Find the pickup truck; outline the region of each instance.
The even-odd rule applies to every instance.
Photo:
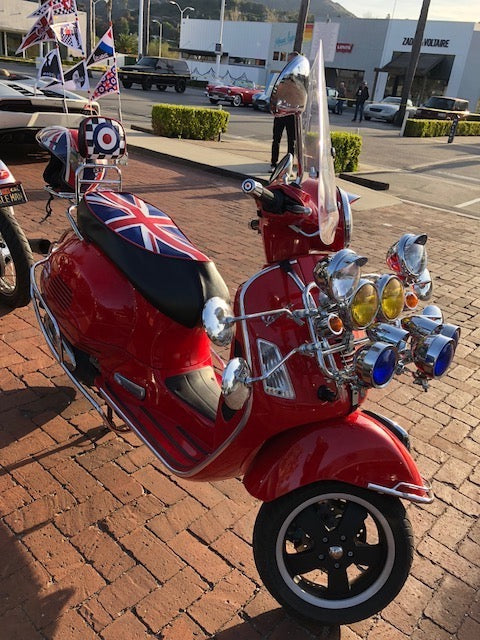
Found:
[[[190,72],[187,64],[184,60],[171,58],[164,58],[149,56],[145,56],[133,65],[125,66],[120,68],[118,74],[124,88],[129,89],[134,83],[142,85],[143,90],[150,90],[154,84],[158,90],[163,91],[169,86],[173,86],[178,93],[182,93],[186,90],[187,83],[190,79]]]

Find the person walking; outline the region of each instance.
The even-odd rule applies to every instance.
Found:
[[[273,171],[278,163],[280,144],[284,130],[286,129],[287,135],[287,152],[294,155],[295,151],[295,115],[279,116],[274,116],[273,129],[273,136],[271,154],[271,170]],[[288,55],[287,63],[300,54],[295,50]]]
[[[344,82],[340,82],[338,90],[337,102],[335,108],[335,113],[342,116],[343,112],[344,102],[346,98],[346,89],[345,84]]]
[[[358,88],[355,95],[355,112],[352,121],[356,121],[358,116],[359,121],[361,122],[363,118],[363,112],[365,103],[369,98],[369,93],[367,84],[364,80]]]

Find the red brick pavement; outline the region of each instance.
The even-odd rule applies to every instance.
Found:
[[[397,380],[385,390],[372,393],[370,403],[403,424],[411,433],[415,455],[426,476],[431,478],[438,498],[430,507],[408,507],[418,543],[412,573],[399,597],[378,616],[338,630],[305,627],[287,617],[262,587],[253,563],[250,541],[257,506],[237,479],[203,485],[173,478],[131,433],[121,437],[107,431],[84,400],[76,396],[60,368],[53,362],[36,326],[31,306],[12,313],[1,310],[0,323],[0,638],[4,640],[77,639],[138,640],[157,637],[166,640],[236,640],[334,638],[380,640],[469,640],[480,635],[480,615],[477,589],[480,583],[479,520],[480,401],[478,392],[480,352],[480,261],[478,221],[400,204],[392,208],[355,213],[354,248],[371,257],[371,269],[381,269],[385,249],[404,231],[426,230],[437,301],[445,310],[449,321],[462,325],[463,333],[455,364],[448,376],[433,384],[429,394]],[[215,259],[232,289],[261,265],[260,239],[245,228],[255,209],[241,193],[238,182],[165,162],[132,157],[124,174],[126,187],[169,212],[195,242]],[[66,226],[61,203],[55,204],[55,214],[43,225],[38,225],[46,198],[41,190],[43,163],[23,160],[11,163],[16,175],[25,185],[31,202],[17,210],[18,219],[30,235],[56,238]]]

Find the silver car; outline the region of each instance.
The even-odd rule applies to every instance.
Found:
[[[376,119],[382,120],[388,122],[393,122],[395,117],[399,110],[401,101],[400,97],[389,96],[378,102],[367,103],[364,108],[363,116],[365,120]],[[413,105],[412,101],[408,98],[407,103],[407,110],[409,114],[414,115],[416,109]]]
[[[34,143],[36,132],[47,126],[54,125],[59,125],[75,129],[86,115],[97,115],[101,112],[97,101],[89,102],[84,96],[68,91],[64,92],[43,86],[36,89],[20,80],[12,80],[1,78],[0,83],[0,143]]]

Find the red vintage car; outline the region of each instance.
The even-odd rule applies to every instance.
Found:
[[[232,85],[216,84],[208,84],[206,88],[206,94],[212,104],[217,104],[221,101],[228,102],[236,107],[243,105],[251,105],[253,96],[263,91],[264,87],[259,86],[252,82],[248,81],[239,81]]]

